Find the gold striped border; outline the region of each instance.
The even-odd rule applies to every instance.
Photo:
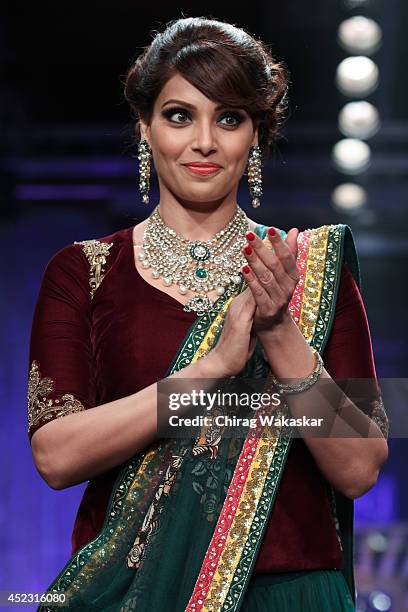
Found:
[[[191,363],[195,363],[201,358],[208,354],[212,347],[216,339],[218,333],[221,328],[221,324],[225,318],[230,304],[232,300],[235,296],[230,296],[223,305],[214,320],[211,324],[208,330],[201,343],[191,360]]]
[[[314,334],[320,306],[323,286],[327,247],[330,227],[326,225],[312,229],[307,257],[307,265],[305,275],[305,282],[302,297],[302,303],[299,322],[299,326],[306,340],[310,343]]]
[[[228,592],[237,566],[241,557],[263,489],[272,459],[274,455],[278,439],[276,436],[269,439],[259,438],[258,443],[238,505],[237,511],[230,529],[222,552],[218,561],[216,570],[203,606],[203,612],[216,612],[220,610]]]

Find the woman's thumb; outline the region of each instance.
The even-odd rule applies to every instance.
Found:
[[[251,334],[250,338],[250,342],[249,346],[248,355],[249,358],[252,357],[253,353],[254,353],[257,341],[257,336]]]
[[[245,305],[251,313],[252,314],[255,312],[257,305],[252,293],[251,289],[249,287],[244,291],[245,299]]]

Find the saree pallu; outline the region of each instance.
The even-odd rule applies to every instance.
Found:
[[[112,490],[103,527],[95,538],[75,553],[47,590],[48,594],[65,594],[67,610],[103,610],[107,612],[148,611],[208,611],[233,612],[258,605],[251,576],[266,526],[272,511],[292,439],[290,428],[270,427],[259,435],[249,430],[244,438],[226,438],[211,431],[204,431],[195,439],[161,439],[123,464]],[[342,261],[346,261],[359,286],[360,278],[356,249],[350,228],[344,223],[305,230],[298,235],[298,263],[300,278],[288,309],[308,343],[321,353],[327,341],[333,320]],[[167,372],[166,377],[205,356],[218,341],[228,309],[235,295],[246,289],[243,279],[239,286],[231,287],[215,302],[213,310],[197,318],[186,335]],[[352,557],[353,502],[332,489],[333,515],[343,551],[343,572],[326,572],[343,601],[344,610],[351,610],[355,598]],[[295,589],[309,591],[312,584],[325,597],[324,577],[314,572],[264,588],[270,592],[270,607],[274,603],[273,594]],[[270,369],[258,341],[254,353],[238,377],[252,379],[267,379]],[[268,247],[267,226],[257,225],[256,231]],[[50,612],[61,608],[48,604],[39,607],[40,612]],[[298,610],[310,610],[299,602]],[[279,229],[283,240],[287,233]]]

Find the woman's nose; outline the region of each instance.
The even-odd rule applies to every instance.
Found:
[[[207,154],[211,151],[217,148],[215,136],[213,128],[208,122],[198,122],[195,127],[194,140],[192,145],[194,149],[200,149],[203,153]]]

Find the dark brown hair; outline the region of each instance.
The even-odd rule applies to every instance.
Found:
[[[233,106],[245,109],[259,128],[259,145],[263,154],[267,154],[279,136],[279,129],[286,117],[288,102],[289,73],[285,63],[276,61],[265,43],[236,26],[213,18],[197,17],[187,17],[169,22],[165,30],[156,34],[151,44],[146,47],[125,75],[124,94],[134,113],[136,139],[140,139],[139,117],[149,124],[152,115],[154,103],[165,83],[177,72],[210,99],[226,106]]]

